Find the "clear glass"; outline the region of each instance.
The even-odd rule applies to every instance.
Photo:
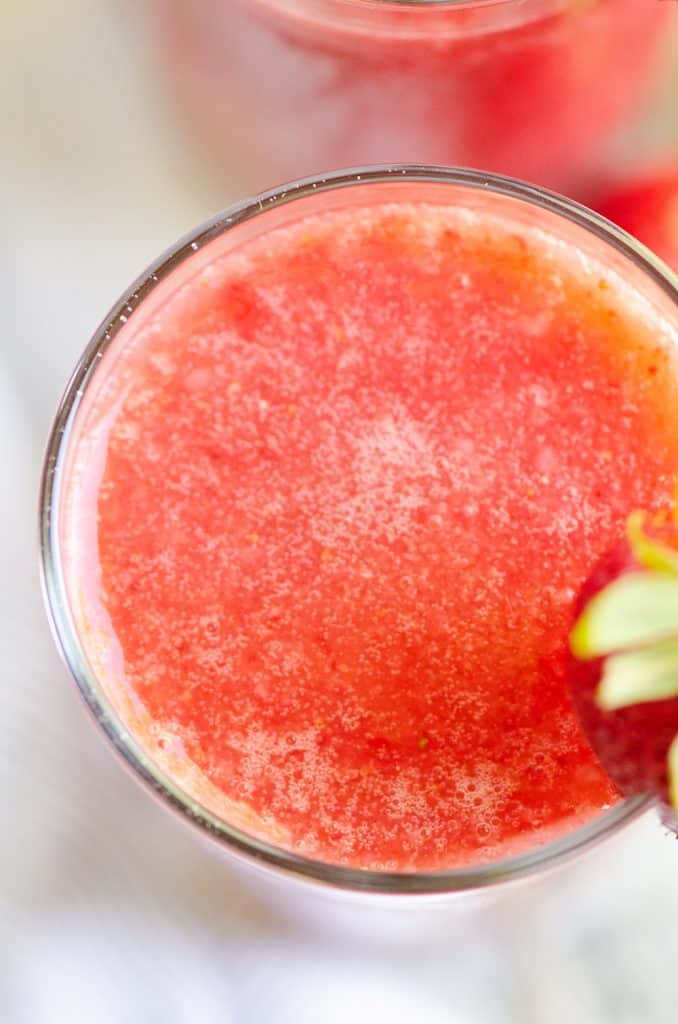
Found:
[[[316,212],[388,201],[442,202],[470,209],[502,213],[520,226],[542,228],[576,251],[584,266],[588,254],[618,275],[667,325],[668,331],[678,337],[678,279],[639,244],[605,220],[567,199],[518,182],[473,171],[421,166],[391,166],[343,172],[294,183],[228,208],[174,246],[133,283],[97,330],[75,370],[58,411],[47,448],[40,501],[42,574],[45,598],[56,641],[86,703],[103,733],[132,772],[166,805],[224,849],[264,865],[338,887],[384,893],[447,893],[482,888],[528,875],[568,858],[618,829],[650,804],[645,798],[622,801],[581,828],[556,841],[503,861],[442,872],[387,873],[342,867],[306,858],[254,838],[218,816],[207,792],[196,785],[190,793],[176,784],[171,753],[145,747],[134,727],[135,714],[132,700],[107,684],[104,655],[80,632],[74,607],[87,598],[85,585],[70,578],[68,538],[91,532],[91,548],[96,549],[96,524],[78,506],[80,495],[70,487],[76,456],[76,438],[90,399],[105,387],[108,368],[118,358],[126,337],[143,326],[146,317],[163,304],[175,289],[222,253],[278,226]]]
[[[662,0],[475,0],[400,2],[381,0],[212,0],[151,0],[150,43],[157,53],[176,107],[192,134],[206,146],[222,174],[264,187],[316,171],[380,162],[416,162],[473,166],[569,190],[586,172],[605,139],[637,107],[656,68],[673,5]]]

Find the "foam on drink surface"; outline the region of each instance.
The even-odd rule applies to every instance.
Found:
[[[665,501],[678,458],[675,367],[667,349],[603,272],[570,264],[549,240],[444,207],[403,204],[319,215],[247,243],[244,251],[223,256],[180,290],[139,333],[106,389],[122,397],[106,435],[105,463],[97,491],[99,599],[123,666],[126,687],[144,710],[147,748],[176,744],[175,772],[204,778],[228,819],[230,803],[251,812],[251,830],[307,855],[345,864],[387,869],[438,869],[485,861],[532,846],[586,821],[618,798],[580,733],[566,690],[562,666],[573,597],[596,556],[617,536],[630,509]]]

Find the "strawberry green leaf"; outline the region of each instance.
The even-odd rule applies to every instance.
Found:
[[[673,807],[678,811],[678,736],[676,736],[669,749],[668,760],[669,798]]]
[[[597,704],[603,710],[612,710],[636,704],[666,699],[678,696],[678,638],[639,650],[611,656],[606,660],[597,693]]]
[[[645,571],[623,575],[593,597],[576,623],[570,637],[571,650],[576,657],[585,660],[650,644],[673,637],[678,638],[678,579],[665,573]]]
[[[636,561],[641,565],[650,570],[669,573],[678,577],[678,552],[657,540],[650,538],[645,531],[644,526],[645,515],[641,512],[636,512],[629,516],[627,523],[627,537]]]

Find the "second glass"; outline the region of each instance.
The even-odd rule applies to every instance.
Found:
[[[380,162],[418,162],[474,166],[562,188],[572,184],[601,144],[640,100],[656,63],[673,5],[657,0],[427,0],[235,0],[155,1],[153,28],[179,108],[227,173],[242,172],[248,184],[262,187],[320,170]]]

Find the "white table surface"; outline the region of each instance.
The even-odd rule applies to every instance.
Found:
[[[661,1024],[675,1021],[678,954],[678,844],[649,816],[589,856],[531,885],[512,888],[487,900],[434,908],[384,909],[326,900],[295,887],[281,891],[215,857],[146,796],[120,768],[86,719],[49,637],[38,590],[35,545],[36,488],[44,437],[64,382],[89,335],[118,293],[164,246],[235,196],[235,187],[217,186],[173,124],[149,67],[133,1],[71,0],[52,6],[32,0],[3,0],[0,30],[0,189],[3,227],[0,248],[0,300],[4,314],[0,348],[0,464],[5,484],[0,509],[2,681],[0,687],[0,764],[4,809],[0,856],[0,1019],[10,1024],[180,1022],[324,1022],[381,1020],[427,1024],[572,1024]],[[650,119],[639,137],[652,143],[677,124],[668,114]]]

